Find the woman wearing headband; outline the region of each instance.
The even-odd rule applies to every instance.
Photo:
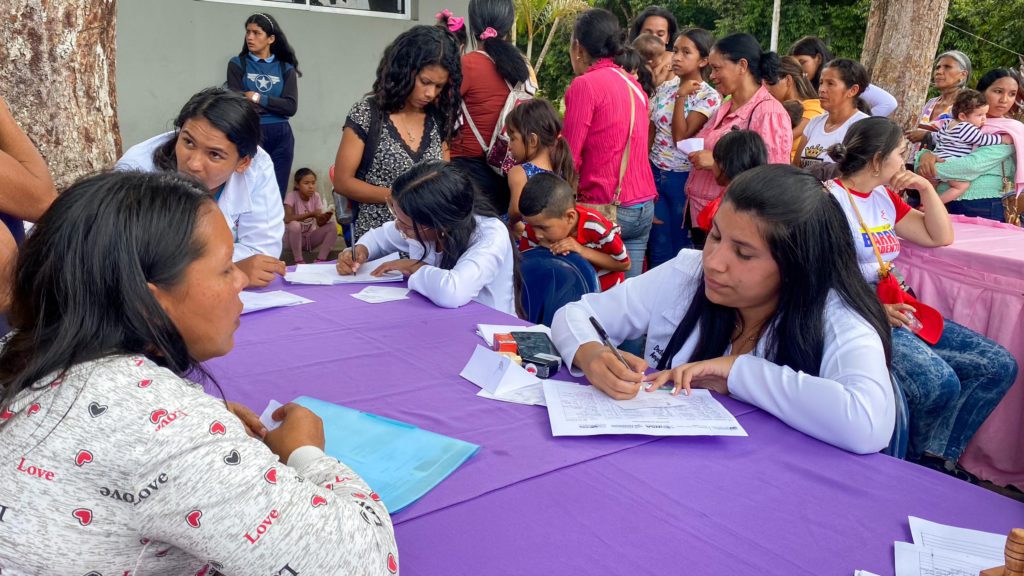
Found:
[[[259,113],[262,135],[260,146],[269,154],[273,162],[275,174],[282,197],[289,188],[288,184],[294,153],[294,138],[288,119],[296,114],[298,102],[297,78],[301,76],[296,56],[283,31],[273,17],[265,13],[255,13],[245,21],[245,40],[239,55],[230,59],[227,71],[227,84],[230,89],[244,93]]]

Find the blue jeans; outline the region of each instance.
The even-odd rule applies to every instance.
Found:
[[[631,267],[625,274],[627,279],[640,275],[643,270],[644,259],[652,224],[654,212],[654,201],[653,200],[626,207],[619,206],[617,212],[617,222],[621,230],[620,234],[631,260]]]
[[[990,199],[964,200],[955,200],[946,204],[947,211],[951,214],[958,214],[973,217],[978,217],[1003,222],[1004,218],[1004,211],[1001,198],[992,198]]]
[[[675,257],[681,249],[692,246],[683,223],[686,198],[684,190],[689,172],[673,172],[659,169],[652,163],[651,167],[659,197],[654,206],[654,217],[662,222],[661,224],[652,224],[648,246],[648,268],[653,268]]]
[[[892,370],[906,396],[910,413],[908,459],[918,459],[926,452],[956,462],[977,430],[1000,401],[1015,380],[1018,369],[1016,361],[1007,350],[992,340],[947,319],[940,339],[934,347],[930,346],[904,328],[894,329],[892,341],[893,353]]]
[[[265,124],[261,125],[262,138],[260,146],[265,150],[272,160],[277,181],[282,199],[287,195],[293,160],[295,139],[288,121]]]

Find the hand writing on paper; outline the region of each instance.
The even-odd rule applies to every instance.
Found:
[[[710,169],[714,166],[714,161],[712,153],[710,150],[699,150],[701,151],[696,151],[689,154],[688,159],[693,167],[699,169]]]
[[[553,243],[549,247],[549,249],[552,253],[564,256],[572,252],[580,253],[583,247],[575,238],[570,236]]]
[[[630,364],[631,370],[626,368],[609,348],[597,342],[588,342],[579,348],[574,359],[574,364],[582,370],[590,383],[612,398],[618,400],[631,399],[640,391],[648,365],[643,359],[626,352],[621,352],[625,360]]]
[[[264,441],[273,453],[279,456],[281,462],[287,464],[288,459],[295,449],[305,446],[315,446],[323,450],[325,446],[325,439],[322,420],[314,413],[305,407],[292,403],[288,403],[275,410],[272,415],[273,420],[283,422],[279,427],[266,433]]]
[[[900,303],[898,304],[883,304],[889,321],[892,327],[899,328],[899,327],[910,326],[911,322],[905,313],[916,313],[916,309],[907,304]]]
[[[339,275],[354,275],[362,264],[366,262],[369,256],[368,249],[362,245],[356,244],[354,248],[347,248],[339,255],[336,266],[336,269]]]
[[[387,262],[381,265],[371,273],[372,276],[379,277],[391,271],[399,271],[406,277],[410,276],[420,268],[425,265],[424,261],[408,259],[399,259]]]
[[[283,276],[286,272],[286,268],[284,262],[270,256],[258,254],[235,263],[246,275],[248,279],[248,287],[263,287],[268,285],[274,278],[275,274]]]
[[[654,391],[670,381],[674,383],[673,395],[678,395],[682,389],[687,396],[692,388],[705,388],[724,395],[729,395],[727,381],[733,365],[738,356],[730,355],[708,360],[684,364],[675,368],[649,375],[646,379],[648,383],[646,391]]]
[[[241,421],[247,434],[254,438],[261,439],[267,434],[267,430],[255,413],[245,405],[236,402],[226,401],[227,409]]]

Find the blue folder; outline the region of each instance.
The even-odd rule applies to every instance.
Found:
[[[323,420],[327,454],[343,462],[359,474],[380,497],[392,515],[417,500],[452,473],[479,450],[480,446],[421,429],[410,424],[308,397],[302,396],[292,401],[311,410]]]

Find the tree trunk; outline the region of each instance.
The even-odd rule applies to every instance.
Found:
[[[925,102],[932,75],[932,67],[950,0],[872,0],[861,60],[871,74],[873,83],[891,93],[900,104],[892,118],[906,130],[916,126],[918,116]]]
[[[556,16],[552,23],[545,42],[539,55],[536,63],[534,67],[535,74],[539,74],[540,69],[543,63],[545,57],[549,49],[560,22],[560,17]]]
[[[0,34],[4,39],[0,44],[0,91],[20,126],[34,142],[48,164],[58,190],[62,190],[84,175],[108,168],[121,153],[121,141],[118,124],[115,77],[115,40],[116,0],[0,0]]]

